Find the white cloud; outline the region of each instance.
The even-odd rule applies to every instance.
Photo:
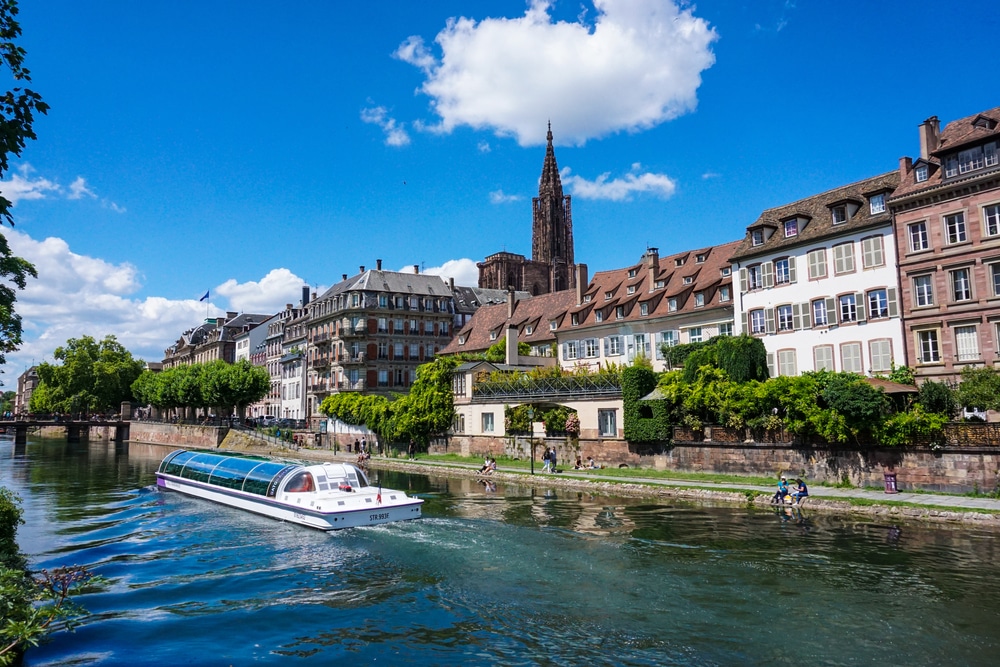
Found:
[[[16,172],[12,172],[9,180],[0,181],[0,193],[14,205],[23,200],[32,200],[43,199],[51,193],[58,193],[61,188],[57,183],[41,177],[37,178],[31,178],[32,168],[27,164],[23,164]]]
[[[721,174],[714,172],[706,172],[701,175],[702,180],[707,180],[721,177]]]
[[[402,123],[398,123],[395,119],[388,115],[387,109],[382,106],[363,108],[361,114],[361,120],[366,123],[377,125],[382,129],[385,135],[385,143],[390,146],[398,147],[407,146],[410,142],[410,138],[406,131]]]
[[[479,278],[479,271],[474,260],[466,258],[454,260],[448,260],[438,267],[426,268],[423,272],[427,274],[439,276],[445,279],[454,278],[456,285],[465,286],[477,286]]]
[[[291,303],[296,306],[301,300],[301,290],[305,282],[285,267],[272,270],[258,282],[252,280],[241,284],[232,278],[217,287],[213,292],[225,297],[229,300],[231,310],[255,313],[272,314],[284,308],[284,304]],[[320,293],[325,292],[325,287],[314,290]]]
[[[491,203],[497,204],[521,201],[523,196],[506,194],[500,189],[489,193]]]
[[[78,176],[70,185],[68,199],[80,199],[85,196],[92,198],[96,198],[96,194],[87,187],[85,180],[82,176]]]
[[[480,152],[487,153],[491,152],[491,147],[489,143],[485,141],[480,141],[477,145],[477,147]]]
[[[419,91],[431,97],[431,107],[441,120],[427,129],[446,133],[463,124],[477,129],[491,129],[501,136],[514,136],[522,146],[540,143],[545,140],[546,121],[552,119],[559,142],[577,144],[621,130],[636,131],[649,128],[695,109],[702,71],[715,64],[711,46],[718,35],[707,23],[669,0],[593,0],[596,16],[592,24],[551,21],[548,0],[533,0],[522,18],[450,19],[435,39],[442,55],[435,57],[420,36],[410,36],[393,55],[421,69],[427,77]]]
[[[297,303],[301,296],[302,280],[285,269],[272,270],[258,282],[239,283],[229,280],[211,290],[212,298],[207,302],[199,302],[200,294],[179,300],[157,296],[133,297],[142,287],[140,269],[129,263],[113,264],[101,259],[74,253],[63,239],[49,237],[39,242],[19,230],[4,230],[14,255],[25,258],[36,266],[39,277],[28,281],[26,289],[17,293],[16,311],[23,319],[24,343],[19,351],[7,354],[7,362],[2,380],[5,388],[11,387],[20,373],[32,363],[53,362],[52,351],[69,339],[89,335],[99,339],[111,333],[136,356],[151,361],[162,361],[164,350],[185,331],[201,323],[205,318],[222,315],[227,311],[275,313],[289,302]],[[226,299],[225,308],[216,305],[217,295]]]
[[[640,173],[641,164],[632,164],[633,170],[623,176],[609,180],[611,172],[605,172],[592,181],[572,174],[568,166],[560,171],[563,184],[571,189],[573,196],[585,199],[620,201],[631,199],[632,195],[638,193],[648,193],[661,198],[670,198],[676,192],[676,182],[667,175],[649,172]]]

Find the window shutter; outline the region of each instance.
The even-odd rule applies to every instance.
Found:
[[[775,310],[772,308],[766,308],[765,311],[765,332],[769,334],[775,333]]]
[[[811,320],[811,303],[803,303],[800,307],[802,319],[802,328],[805,329],[811,328],[812,325]]]
[[[798,330],[802,329],[802,321],[800,309],[800,304],[792,304],[793,329]]]
[[[794,256],[788,257],[789,273],[789,282],[793,284],[797,282],[796,275],[796,260]]]
[[[744,267],[739,270],[740,288],[742,294],[748,291],[748,284],[747,271]]]
[[[898,317],[897,292],[896,288],[887,288],[887,301],[888,313],[890,318]]]
[[[601,339],[602,345],[602,353],[604,357],[608,356],[608,352],[609,346],[608,338],[603,338]]]
[[[867,318],[867,311],[868,305],[866,295],[863,293],[856,293],[855,297],[856,301],[857,322],[865,322]]]
[[[777,375],[775,367],[775,357],[773,353],[767,353],[767,364],[770,377],[776,377]]]
[[[770,288],[774,286],[774,267],[773,262],[765,262],[761,264],[763,283],[764,288]]]
[[[749,318],[748,313],[744,312],[741,315],[741,333],[745,334],[750,333],[749,326]]]
[[[830,297],[825,299],[826,303],[827,319],[829,325],[835,325],[839,323],[837,299]]]

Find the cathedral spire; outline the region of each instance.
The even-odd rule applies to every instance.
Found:
[[[559,171],[554,151],[550,120],[547,129],[547,145],[539,187],[538,197],[533,198],[533,218],[532,261],[549,266],[549,291],[559,291],[572,288],[575,284],[571,207],[571,198],[563,193]]]
[[[554,152],[553,141],[553,135],[551,129],[551,121],[549,121],[547,135],[547,144],[542,173],[539,186],[539,196],[543,197],[547,194],[558,198],[562,198],[562,193],[561,180]]]

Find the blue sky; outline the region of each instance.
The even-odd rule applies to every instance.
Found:
[[[704,2],[677,6],[667,0],[527,3],[518,0],[469,2],[75,2],[51,0],[21,6],[22,41],[35,88],[53,108],[35,124],[37,135],[0,185],[14,203],[15,230],[4,230],[16,253],[36,263],[40,275],[18,299],[27,334],[22,351],[9,355],[5,383],[73,336],[113,334],[143,359],[157,360],[182,331],[222,311],[272,312],[298,299],[302,283],[320,290],[380,258],[387,269],[413,266],[475,284],[475,262],[500,249],[530,255],[530,208],[543,160],[545,123],[551,120],[566,191],[572,194],[576,256],[591,272],[634,264],[648,245],[665,254],[735,240],[762,210],[896,168],[900,157],[918,152],[918,123],[935,114],[945,123],[999,105],[996,2]],[[209,289],[210,305],[197,301]]]

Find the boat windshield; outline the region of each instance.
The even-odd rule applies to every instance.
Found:
[[[291,477],[284,488],[284,492],[295,493],[299,493],[312,492],[316,490],[316,486],[312,474],[307,471],[301,471]]]

